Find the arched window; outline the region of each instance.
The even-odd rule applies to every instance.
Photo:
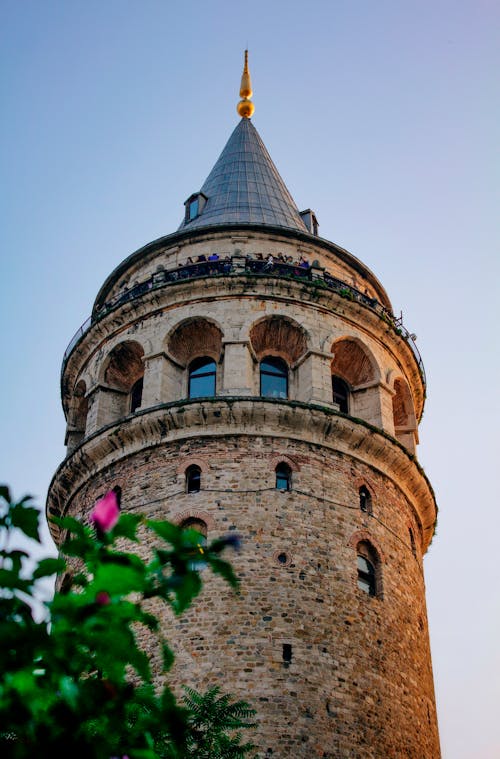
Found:
[[[143,377],[140,377],[134,384],[131,389],[130,394],[130,412],[133,413],[140,407],[142,402],[143,384]]]
[[[187,468],[185,473],[186,481],[186,492],[188,493],[199,492],[201,487],[201,470],[199,466],[195,465],[192,465]]]
[[[269,355],[260,362],[260,395],[264,397],[283,398],[288,398],[288,367],[286,363],[283,359]]]
[[[332,375],[332,386],[333,402],[339,406],[339,410],[343,413],[349,413],[349,389],[347,383],[339,377],[335,375]]]
[[[368,514],[372,514],[372,500],[371,495],[367,487],[363,485],[359,489],[359,502],[360,510]]]
[[[216,363],[212,358],[206,357],[201,357],[192,361],[189,367],[189,379],[188,398],[208,397],[215,396],[216,392]]]
[[[276,476],[276,489],[281,490],[285,490],[287,491],[291,489],[292,470],[286,463],[282,462],[277,465],[275,470]]]
[[[367,541],[361,541],[357,547],[357,580],[358,588],[362,590],[371,596],[376,596],[380,595],[380,587],[379,566],[380,564],[378,556],[372,545]]]
[[[207,564],[203,557],[203,550],[207,544],[207,524],[202,520],[194,517],[190,517],[182,521],[180,526],[184,530],[193,530],[200,534],[197,539],[197,546],[199,553],[192,561],[189,561],[189,569],[196,571],[201,571],[206,568]]]

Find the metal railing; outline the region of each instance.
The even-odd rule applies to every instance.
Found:
[[[413,335],[403,324],[402,317],[396,317],[376,299],[371,297],[345,282],[332,276],[324,269],[286,262],[255,259],[247,257],[246,259],[238,258],[237,262],[232,258],[198,262],[171,270],[158,271],[145,281],[125,290],[107,302],[82,324],[69,343],[63,357],[61,376],[63,373],[69,356],[77,344],[91,326],[99,321],[110,312],[127,302],[132,301],[150,291],[162,288],[167,285],[192,279],[210,276],[246,273],[284,278],[309,282],[332,291],[349,300],[356,301],[373,310],[387,323],[391,325],[397,334],[401,335],[410,346],[419,368],[424,385],[426,381],[424,365]]]

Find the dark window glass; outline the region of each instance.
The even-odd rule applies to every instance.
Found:
[[[372,512],[372,505],[370,492],[368,490],[364,485],[359,490],[359,495],[360,507],[361,511],[371,514]]]
[[[135,413],[136,409],[140,407],[142,401],[143,385],[143,376],[136,381],[132,387],[130,394],[130,400],[131,398],[130,407],[131,413]]]
[[[189,204],[189,220],[193,220],[198,215],[199,209],[199,202],[198,198],[194,198],[196,199],[191,200]]]
[[[201,482],[201,468],[195,465],[191,465],[186,471],[186,491],[189,493],[196,492],[200,492]]]
[[[216,365],[214,360],[208,357],[204,357],[196,359],[192,362],[189,368],[189,398],[208,397],[215,396],[216,382]]]
[[[288,664],[291,663],[292,659],[292,645],[290,644],[283,644],[282,651],[282,653],[283,661]]]
[[[284,398],[288,398],[288,367],[285,361],[276,357],[268,357],[260,363],[260,395],[264,397]]]
[[[376,596],[376,583],[375,568],[371,562],[363,556],[358,554],[357,558],[358,576],[358,587],[367,593],[372,596]]]
[[[349,390],[345,381],[334,375],[332,378],[332,382],[333,402],[339,405],[340,412],[347,414],[349,410],[348,406]]]
[[[283,490],[291,490],[291,469],[287,464],[281,463],[276,468],[276,489]]]

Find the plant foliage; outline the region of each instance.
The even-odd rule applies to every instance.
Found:
[[[178,703],[167,683],[158,692],[147,655],[137,641],[137,631],[145,628],[160,636],[164,674],[172,667],[173,654],[160,629],[158,618],[147,609],[146,599],[157,598],[180,615],[201,590],[200,560],[236,588],[237,581],[230,564],[221,557],[222,550],[236,542],[233,536],[220,539],[204,548],[198,532],[137,515],[117,513],[116,519],[101,522],[95,517],[93,526],[87,526],[72,517],[52,518],[65,536],[58,557],[27,562],[28,552],[12,545],[14,532],[39,543],[39,512],[28,496],[14,503],[6,486],[0,488],[0,721],[0,756],[18,759],[65,756],[105,759],[115,757],[135,759],[184,759],[188,757],[245,757],[253,746],[241,743],[240,729],[249,727],[254,712],[245,702],[233,702],[215,688],[203,694],[187,689],[183,705]],[[32,613],[38,580],[56,573],[63,575],[61,589],[47,605],[46,617],[38,622]],[[149,533],[147,559],[141,558],[132,550],[145,533]]]

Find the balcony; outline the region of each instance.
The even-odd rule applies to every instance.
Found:
[[[235,256],[223,259],[202,261],[172,269],[158,271],[147,280],[123,291],[118,295],[105,303],[86,320],[72,338],[63,356],[61,375],[63,374],[69,357],[76,345],[92,326],[108,314],[126,303],[139,298],[146,293],[188,280],[246,274],[263,278],[272,277],[302,282],[334,292],[348,300],[357,302],[373,310],[407,342],[414,354],[425,388],[426,378],[422,359],[413,336],[403,324],[402,317],[396,317],[376,299],[371,297],[345,282],[334,277],[323,268],[285,261],[275,260],[271,261],[257,258]]]

